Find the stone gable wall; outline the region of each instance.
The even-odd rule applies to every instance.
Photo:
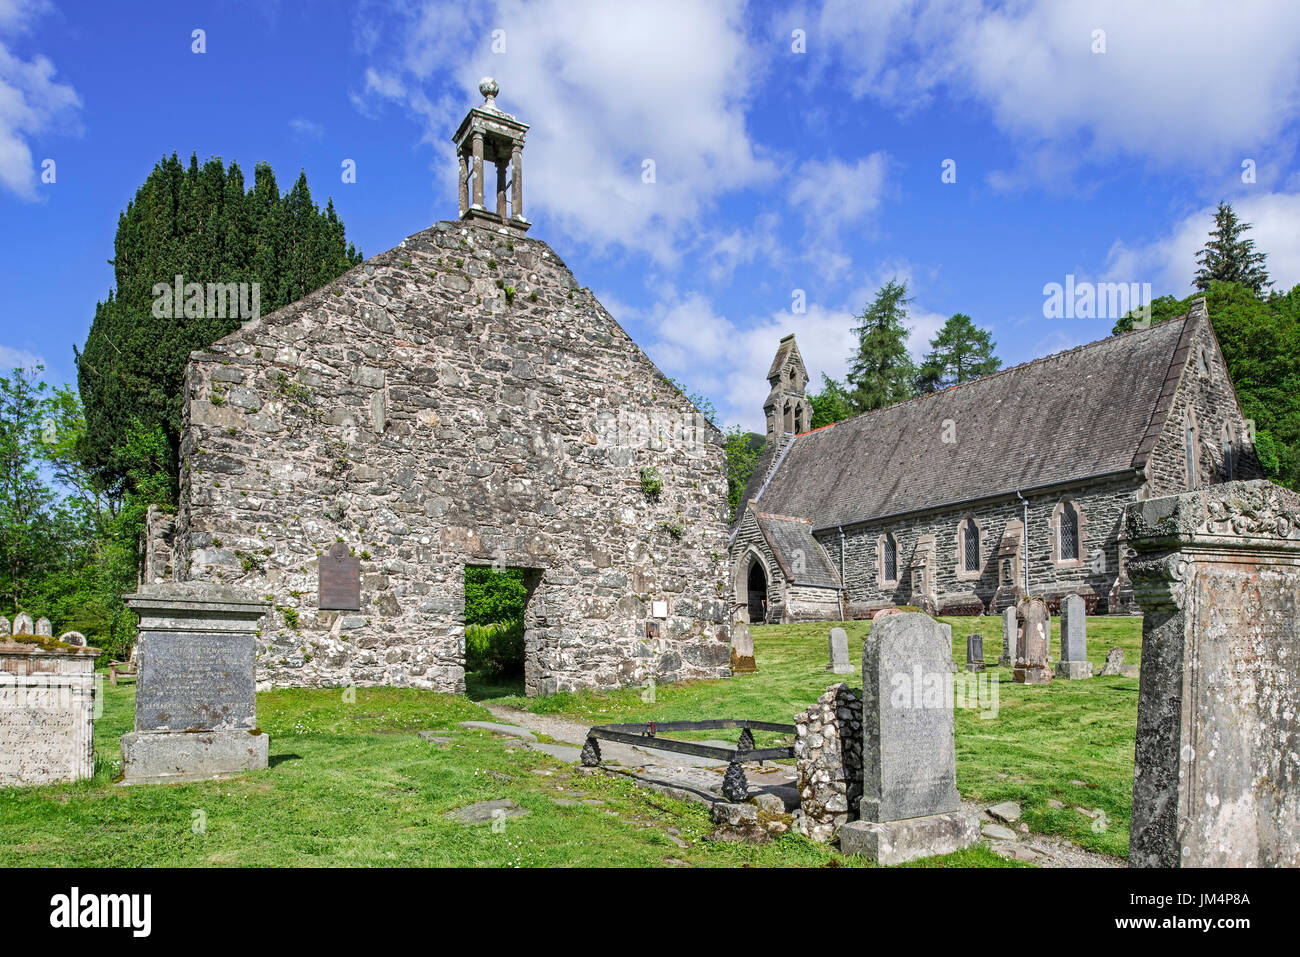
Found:
[[[248,585],[275,605],[259,642],[259,677],[277,685],[387,684],[456,692],[464,689],[464,569],[467,564],[542,570],[526,611],[527,690],[532,693],[728,675],[727,497],[721,437],[670,384],[545,243],[445,221],[374,258],[287,308],[248,324],[191,361],[188,369],[176,559],[178,578]],[[362,609],[350,613],[318,610],[318,557],[337,541],[361,558]],[[641,469],[656,468],[663,482],[657,501],[642,491]],[[668,603],[657,639],[646,634],[656,600]]]
[[[752,549],[761,554],[769,575],[767,593],[769,621],[779,622],[787,620],[786,594],[787,582],[777,561],[760,528],[752,510],[747,509],[738,526],[729,550],[729,566],[732,571],[732,585],[733,605],[740,620],[747,620],[747,609],[740,606],[741,597],[747,593],[747,576],[749,564],[745,557]]]
[[[1199,434],[1198,487],[1229,481],[1219,435],[1225,425],[1230,426],[1237,440],[1233,476],[1238,481],[1264,478],[1245,420],[1235,398],[1226,366],[1217,344],[1208,318],[1201,318],[1193,335],[1180,381],[1163,428],[1152,451],[1147,468],[1149,479],[1144,497],[1164,496],[1188,490],[1185,448],[1185,425],[1189,408],[1194,410]],[[1208,374],[1198,371],[1198,354],[1203,350],[1208,359]]]

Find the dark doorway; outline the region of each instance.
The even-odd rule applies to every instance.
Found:
[[[767,591],[768,587],[767,577],[760,562],[752,559],[747,577],[747,599],[749,622],[757,624],[766,622]]]
[[[533,569],[466,565],[465,571],[465,680],[467,696],[475,700],[523,695],[530,647],[534,644],[527,640],[531,625],[528,619],[528,602],[541,578],[541,571]]]

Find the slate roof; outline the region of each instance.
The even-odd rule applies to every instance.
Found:
[[[761,478],[745,491],[764,512],[808,518],[816,530],[1038,487],[1142,468],[1166,417],[1197,320],[1206,314],[1199,308],[1183,317],[1079,347],[796,436],[760,496]],[[956,442],[944,443],[946,419]],[[765,454],[755,474],[771,460]]]
[[[755,510],[755,516],[761,532],[776,557],[786,579],[791,583],[839,588],[839,577],[820,544],[812,535],[811,520],[767,513]]]

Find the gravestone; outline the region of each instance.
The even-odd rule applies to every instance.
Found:
[[[34,630],[35,636],[52,637],[52,626],[50,621],[46,618],[42,617],[35,622]]]
[[[0,638],[7,638],[11,633],[11,628],[10,623],[7,617],[0,616]]]
[[[1003,640],[1002,653],[998,662],[999,666],[1008,667],[1013,667],[1015,663],[1018,633],[1017,610],[1014,605],[1006,608],[1002,614],[1002,636]]]
[[[826,669],[837,674],[852,674],[854,669],[848,655],[848,639],[846,631],[840,627],[835,627],[830,630],[829,641],[829,650],[830,660]]]
[[[1041,598],[1031,597],[1019,600],[1016,611],[1018,624],[1017,655],[1012,679],[1017,682],[1032,684],[1049,683],[1052,679],[1052,673],[1048,666],[1048,651],[1050,640],[1050,615],[1046,604]]]
[[[87,647],[87,642],[85,637],[82,633],[75,631],[69,631],[62,634],[58,640],[63,643],[76,647]]]
[[[1087,660],[1086,643],[1086,608],[1083,599],[1078,595],[1068,595],[1061,600],[1061,660],[1055,665],[1055,676],[1069,680],[1092,678],[1092,664]]]
[[[89,778],[94,774],[93,732],[95,695],[94,663],[100,649],[61,645],[44,636],[30,636],[30,640],[0,640],[0,787],[38,785]]]
[[[866,638],[863,655],[863,794],[860,804],[860,820],[844,824],[839,831],[842,852],[865,855],[885,865],[956,851],[978,840],[977,817],[962,810],[955,782],[955,753],[951,653],[942,629],[929,615],[903,612],[878,622]]]
[[[975,673],[984,671],[986,667],[983,655],[983,640],[982,635],[973,633],[967,636],[966,671]]]
[[[19,612],[14,618],[12,634],[16,635],[30,635],[34,634],[33,620],[29,614],[25,612]]]
[[[1108,650],[1100,676],[1117,676],[1122,675],[1124,664],[1124,652],[1122,648],[1118,647],[1113,647]]]
[[[752,673],[757,672],[752,635],[749,626],[742,622],[736,622],[732,626],[730,653],[731,669],[733,673]]]
[[[208,583],[148,583],[124,601],[141,617],[137,652],[138,670],[134,732],[122,736],[123,783],[204,779],[268,767],[268,737],[257,728],[254,679],[255,637],[260,621],[271,605],[248,590]]]
[[[1179,867],[1300,867],[1300,776],[1295,763],[1300,745],[1300,494],[1263,480],[1226,483],[1175,496],[1147,500],[1130,505],[1125,518],[1128,541],[1137,554],[1127,565],[1144,616],[1130,846],[1130,866]]]

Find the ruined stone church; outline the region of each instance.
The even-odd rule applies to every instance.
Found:
[[[496,106],[497,85],[483,81],[484,105],[471,109],[453,138],[460,167],[460,216],[417,233],[291,305],[242,326],[190,360],[186,375],[180,502],[174,522],[152,515],[146,558],[146,580],[217,581],[254,588],[274,605],[258,638],[258,679],[276,685],[388,684],[459,693],[465,689],[464,576],[466,567],[523,568],[527,587],[524,680],[528,694],[728,675],[727,491],[721,435],[666,378],[545,242],[529,237],[523,204],[523,150],[528,126]],[[486,175],[496,168],[494,203]]]
[[[881,608],[910,604],[937,614],[997,613],[1024,595],[1042,596],[1054,610],[1064,595],[1081,594],[1090,614],[1135,612],[1122,519],[1128,504],[1236,479],[1262,478],[1250,426],[1242,413],[1203,300],[1198,300],[1187,316],[1079,347],[811,431],[808,375],[793,335],[782,340],[769,370],[765,446],[742,499],[730,537],[731,592],[737,617],[754,623],[864,617]]]

